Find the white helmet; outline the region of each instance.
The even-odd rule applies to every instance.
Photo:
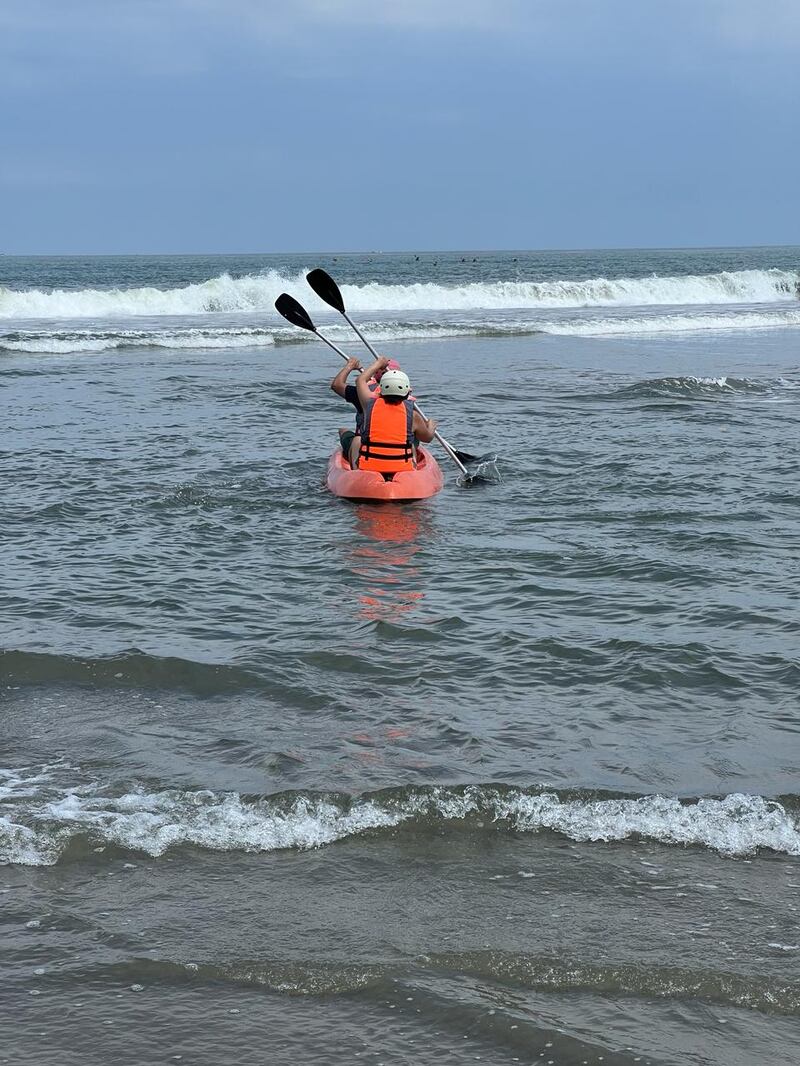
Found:
[[[400,370],[391,369],[384,372],[380,379],[380,394],[384,397],[398,397],[405,398],[410,392],[410,381],[406,373]]]

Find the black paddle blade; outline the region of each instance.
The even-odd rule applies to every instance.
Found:
[[[327,272],[320,268],[316,268],[308,273],[306,278],[313,291],[325,302],[341,313],[345,314],[345,305],[339,287]]]
[[[454,453],[461,463],[465,465],[481,461],[481,457],[475,456],[469,453],[454,449]]]
[[[316,328],[306,311],[299,302],[287,293],[282,293],[275,302],[275,308],[283,317],[291,323],[303,329],[316,332]]]

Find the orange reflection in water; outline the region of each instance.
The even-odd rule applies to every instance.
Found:
[[[351,550],[350,568],[365,584],[359,596],[359,617],[372,621],[395,621],[414,608],[424,597],[424,591],[414,587],[420,581],[420,570],[413,565],[415,555],[420,551],[423,541],[429,538],[432,524],[432,516],[429,509],[418,504],[357,504],[354,509],[358,542]]]

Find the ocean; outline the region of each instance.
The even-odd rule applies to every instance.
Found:
[[[0,256],[0,399],[2,406],[0,545],[0,1063],[63,1066],[181,1062],[202,1066],[493,1063],[791,1066],[800,1055],[800,248],[36,258]],[[441,453],[447,484],[436,498],[409,505],[350,504],[325,491],[325,461],[353,413],[328,387],[341,362],[328,347],[279,318],[272,305],[282,290],[298,298],[325,334],[354,355],[366,354],[346,324],[308,289],[303,274],[319,265],[339,280],[349,312],[381,350],[401,361],[425,410],[458,449],[497,456],[497,477],[465,485]]]

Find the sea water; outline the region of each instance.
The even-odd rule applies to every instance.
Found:
[[[2,401],[0,812],[0,1062],[353,1063],[795,1063],[800,1006],[800,725],[800,511],[800,249],[761,249],[190,257],[0,258],[0,397]],[[334,499],[324,490],[325,459],[353,414],[327,387],[341,360],[272,309],[281,290],[298,297],[326,335],[363,358],[357,337],[304,283],[311,266],[329,270],[366,335],[403,364],[425,409],[457,448],[498,454],[502,481],[463,487],[442,454],[447,485],[436,499],[384,508]]]

